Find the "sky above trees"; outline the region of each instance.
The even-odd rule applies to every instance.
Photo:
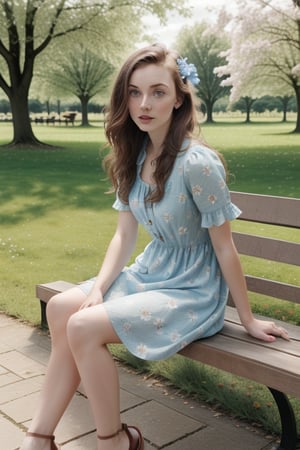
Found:
[[[190,17],[183,17],[176,13],[170,13],[168,16],[168,23],[164,26],[161,25],[157,19],[150,15],[146,15],[144,18],[144,22],[147,28],[149,33],[154,34],[156,41],[161,42],[171,47],[174,45],[179,30],[184,26],[191,25],[191,26],[198,22],[213,20],[218,14],[221,8],[226,7],[227,10],[233,12],[236,10],[237,2],[236,0],[188,0],[190,7],[191,14]],[[145,42],[142,42],[138,45],[143,46]]]

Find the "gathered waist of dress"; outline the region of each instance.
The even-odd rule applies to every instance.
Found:
[[[182,244],[179,242],[175,242],[165,241],[159,238],[154,237],[149,243],[148,245],[156,245],[161,247],[162,248],[174,249],[181,250],[191,250],[196,249],[200,247],[204,247],[211,243],[211,242],[208,235],[206,239],[202,239],[197,242],[190,243],[186,245]]]

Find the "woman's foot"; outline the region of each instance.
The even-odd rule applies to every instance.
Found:
[[[131,426],[127,426],[127,424],[122,424],[122,427],[116,432],[112,434],[107,436],[103,436],[97,435],[99,440],[103,441],[101,448],[105,449],[116,448],[127,450],[144,450],[144,440],[142,435],[140,431],[137,427]],[[111,441],[118,440],[118,444]],[[109,441],[111,442],[104,442]],[[118,445],[118,447],[115,446]]]
[[[54,441],[55,437],[51,435],[46,435],[38,433],[31,432],[27,432],[26,437],[21,447],[20,446],[20,450],[59,450],[59,448],[55,443]]]

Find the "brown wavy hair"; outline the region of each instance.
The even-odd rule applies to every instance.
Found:
[[[170,50],[160,44],[155,44],[138,50],[131,55],[122,66],[114,84],[105,129],[106,136],[111,147],[111,151],[104,161],[104,165],[107,170],[115,190],[117,190],[120,200],[128,205],[128,196],[136,177],[136,163],[138,155],[148,134],[140,130],[131,118],[128,111],[129,84],[132,74],[136,69],[149,64],[157,64],[168,68],[173,76],[177,97],[182,100],[181,106],[173,111],[173,117],[163,144],[163,149],[156,162],[156,168],[153,175],[156,189],[147,200],[157,202],[163,197],[165,183],[171,172],[176,158],[181,149],[184,138],[191,137],[197,124],[196,109],[192,86],[181,78],[176,61],[179,56],[176,51]]]

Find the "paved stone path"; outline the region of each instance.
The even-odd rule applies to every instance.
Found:
[[[175,390],[159,380],[143,376],[120,364],[119,370],[121,389],[122,422],[139,426],[145,438],[145,450],[165,449],[172,450],[269,450],[276,448],[275,442],[261,430],[229,417],[202,404],[178,395]],[[35,409],[44,376],[50,350],[50,340],[46,333],[0,313],[0,450],[14,450],[19,446]],[[62,444],[62,450],[96,450],[95,428],[87,399],[84,395],[83,390],[79,388],[56,430],[56,442]]]

